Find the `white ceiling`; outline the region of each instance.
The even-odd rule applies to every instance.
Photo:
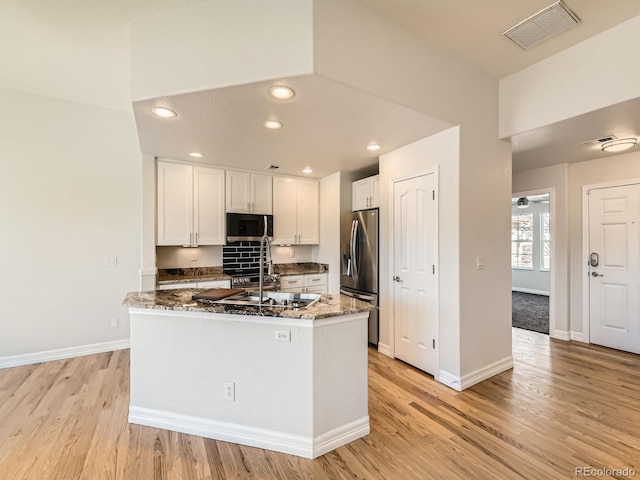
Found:
[[[523,50],[510,40],[503,36],[503,32],[555,2],[554,0],[358,0],[363,4],[401,23],[404,27],[417,33],[498,79],[520,70],[635,16],[640,15],[640,0],[563,0],[564,4],[582,20],[580,25],[527,51]]]
[[[309,176],[319,178],[338,171],[357,171],[377,163],[378,156],[443,130],[451,126],[445,122],[360,91],[317,76],[301,76],[287,79],[286,83],[297,93],[291,101],[277,101],[267,94],[268,88],[276,82],[263,82],[174,96],[167,98],[134,102],[134,109],[142,153],[160,157],[186,160],[193,151],[205,154],[204,162],[216,165],[261,171],[271,164],[279,165],[278,174],[302,175],[302,168],[309,167],[314,171]],[[159,118],[150,112],[151,107],[159,104],[169,107],[178,113],[178,117],[167,119]],[[279,130],[267,130],[262,123],[271,118],[278,119],[284,126]],[[364,148],[371,143],[379,143],[383,148],[373,154]]]
[[[195,95],[184,95],[167,99],[181,114],[178,118],[164,123],[149,116],[145,101],[134,105],[142,149],[145,153],[172,158],[187,158],[188,152],[198,149],[207,155],[205,160],[214,164],[259,170],[269,163],[281,164],[281,173],[298,174],[306,164],[314,168],[314,178],[338,170],[358,170],[375,164],[379,154],[446,128],[446,124],[422,114],[325,80],[304,77],[290,80],[300,94],[291,103],[277,104],[264,96],[264,84],[224,89]],[[0,38],[7,44],[16,43],[16,55],[11,48],[0,54],[3,65],[0,86],[93,104],[126,108],[129,95],[129,23],[140,17],[206,2],[206,0],[3,0],[0,5]],[[497,79],[524,68],[640,13],[640,0],[564,0],[583,22],[579,26],[528,51],[523,50],[502,36],[502,32],[554,2],[549,0],[348,0],[359,1],[479,68]],[[599,149],[583,147],[579,142],[613,133],[619,136],[640,134],[640,106],[636,100],[513,137],[514,171],[556,163],[586,160],[603,156]],[[275,113],[285,122],[285,128],[277,132],[267,132],[260,126],[264,117]],[[385,148],[373,155],[362,148],[370,141],[379,141]]]

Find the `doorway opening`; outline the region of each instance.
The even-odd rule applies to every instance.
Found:
[[[511,235],[512,297],[512,326],[548,335],[551,330],[550,308],[551,294],[552,239],[550,197],[550,192],[543,192],[518,195],[512,198]]]

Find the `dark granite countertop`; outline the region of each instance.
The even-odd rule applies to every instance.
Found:
[[[319,263],[307,262],[301,263],[292,263],[274,264],[274,271],[282,276],[293,275],[307,274],[324,273],[328,273],[328,265]]]
[[[216,266],[214,267],[180,268],[164,269],[158,269],[158,275],[157,280],[159,285],[173,283],[183,283],[203,281],[225,280],[229,280],[231,277],[223,272],[222,266]],[[328,272],[328,265],[319,263],[307,262],[291,263],[274,264],[274,271],[282,276],[293,275],[324,273]]]
[[[246,315],[306,319],[314,320],[342,316],[369,311],[376,308],[367,303],[348,296],[335,294],[323,294],[318,302],[309,307],[298,309],[285,309],[281,307],[268,307],[242,306],[200,303],[192,300],[192,295],[204,290],[187,288],[159,291],[133,292],[128,293],[123,301],[123,305],[130,308],[137,308],[178,311],[201,312],[223,314]]]
[[[183,283],[203,281],[224,280],[230,280],[229,275],[223,273],[222,266],[218,266],[214,267],[179,268],[169,269],[158,269],[158,284],[177,283]]]

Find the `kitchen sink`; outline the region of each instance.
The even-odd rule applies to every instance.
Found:
[[[263,298],[261,303],[258,291],[249,291],[214,301],[211,303],[244,306],[263,306],[272,307],[291,308],[295,309],[308,307],[316,303],[322,295],[316,294],[281,292],[263,292]]]

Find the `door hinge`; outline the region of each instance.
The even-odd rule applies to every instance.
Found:
[[[437,348],[435,346],[435,339],[433,339],[432,342],[433,349]]]

